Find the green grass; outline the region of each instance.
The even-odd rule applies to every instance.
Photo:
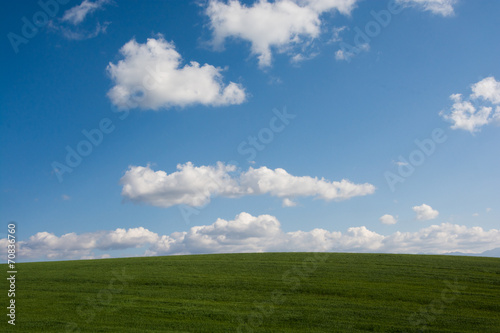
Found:
[[[265,253],[179,256],[53,262],[27,263],[17,264],[16,299],[16,327],[8,326],[6,314],[8,286],[4,278],[0,286],[5,304],[1,332],[236,332],[286,332],[428,332],[500,332],[500,259],[475,257],[365,254]]]

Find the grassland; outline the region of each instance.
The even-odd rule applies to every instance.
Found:
[[[8,325],[6,315],[8,285],[4,278],[0,286],[4,295],[4,319],[0,331],[9,332],[320,332],[500,332],[500,259],[475,257],[363,254],[266,253],[262,254],[225,254],[28,263],[18,264],[16,299],[16,327]]]

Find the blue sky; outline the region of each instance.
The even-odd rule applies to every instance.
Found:
[[[8,3],[3,15],[1,122],[1,212],[4,223],[17,222],[20,256],[25,260],[43,260],[218,252],[293,251],[335,251],[415,253],[480,252],[500,247],[499,203],[500,45],[498,41],[500,3],[493,1],[416,0],[376,1],[281,0],[277,1],[142,1],[48,1],[49,7],[26,1]],[[74,168],[67,164],[68,149],[86,152]],[[433,149],[426,154],[414,141],[425,142]],[[93,133],[96,144],[92,144],[82,131]],[[30,29],[34,19],[39,19],[37,31]],[[252,136],[260,150],[252,146]]]

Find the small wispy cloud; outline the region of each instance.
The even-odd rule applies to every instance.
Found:
[[[297,202],[290,200],[292,199],[286,198],[284,200],[283,198],[282,206],[285,207],[292,207],[297,206]]]
[[[94,38],[103,33],[105,33],[110,22],[106,22],[102,23],[98,21],[90,23],[83,27],[84,22],[95,12],[103,9],[105,5],[113,3],[111,0],[97,0],[93,2],[88,0],[84,0],[82,3],[67,10],[63,15],[61,19],[54,21],[50,21],[48,27],[53,31],[59,32],[65,38],[69,40],[84,40]]]
[[[454,6],[457,2],[457,0],[397,0],[400,4],[411,7],[416,7],[420,9],[425,11],[429,11],[434,14],[438,15],[447,16],[452,16],[454,13]]]
[[[52,28],[52,29],[60,32],[66,39],[73,40],[82,40],[91,39],[96,37],[100,34],[106,32],[107,28],[110,23],[108,22],[101,23],[97,22],[95,27],[93,31],[81,30],[77,30],[63,26],[52,23],[48,26]]]
[[[398,166],[405,166],[410,164],[408,162],[400,161],[393,161],[394,164]]]
[[[348,30],[348,27],[346,26],[343,26],[339,27],[333,27],[332,30],[332,36],[328,43],[332,43],[339,42],[343,40],[341,36],[340,36],[343,31]]]
[[[92,2],[88,0],[84,0],[81,4],[71,8],[65,12],[61,20],[61,21],[70,23],[74,25],[77,25],[81,23],[85,20],[87,16],[91,14],[97,10],[102,9],[104,5],[111,2],[108,0],[99,0]]]

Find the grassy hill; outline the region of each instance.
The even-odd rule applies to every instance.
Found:
[[[267,253],[263,254],[226,254],[29,263],[17,264],[16,327],[9,326],[5,314],[0,331],[15,332],[421,332],[500,332],[500,258],[373,254],[302,253]],[[5,291],[9,288],[4,278],[0,286]],[[5,307],[7,305],[6,292],[3,293]]]

